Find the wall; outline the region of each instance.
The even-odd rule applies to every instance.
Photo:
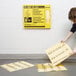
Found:
[[[45,50],[50,47],[57,43],[58,42],[59,42],[66,36],[70,29],[72,24],[68,19],[68,12],[71,7],[76,6],[76,1],[74,0],[0,0],[0,54],[45,54]],[[27,29],[23,29],[22,18],[22,5],[25,4],[50,4],[52,9],[52,28],[50,29],[33,29],[29,30]],[[75,34],[73,38],[68,41],[69,45],[73,48],[74,43],[76,38]]]

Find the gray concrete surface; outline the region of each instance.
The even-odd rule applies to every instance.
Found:
[[[13,72],[9,72],[2,68],[0,68],[0,76],[76,76],[76,63],[72,63],[70,62],[68,63],[63,63],[67,68],[68,70],[67,71],[55,72],[50,72],[42,73],[38,72],[36,67],[34,67],[30,68],[17,71]],[[23,60],[29,62],[33,64],[46,63],[50,61],[48,60],[37,60],[33,59],[35,60]],[[20,60],[15,59],[17,60],[15,60],[11,59],[13,60],[8,59],[10,60],[6,59],[2,59],[1,61],[0,59],[0,65],[9,63],[18,61],[22,61],[22,59]]]

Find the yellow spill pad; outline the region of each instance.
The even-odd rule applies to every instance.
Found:
[[[38,64],[36,65],[38,69],[38,72],[43,72],[56,71],[63,71],[68,69],[66,68],[62,65],[61,64],[56,66],[54,66],[50,63],[47,63],[43,64]]]
[[[21,61],[17,62],[6,64],[0,66],[10,72],[16,71],[24,69],[31,67],[35,66],[34,65],[24,61]]]
[[[61,42],[57,44],[47,50],[46,49],[46,54],[47,54],[50,60],[53,65],[58,65],[59,64],[73,54],[73,53],[71,49],[66,43],[61,43]]]

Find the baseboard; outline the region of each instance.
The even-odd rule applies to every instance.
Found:
[[[0,54],[0,59],[48,59],[47,55],[43,54]]]
[[[0,54],[0,59],[48,59],[47,55],[45,54]],[[69,57],[67,60],[76,60],[76,55],[72,55],[74,56]]]

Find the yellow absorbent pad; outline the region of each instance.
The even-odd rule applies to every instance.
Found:
[[[61,64],[56,66],[54,66],[50,63],[45,63],[43,64],[38,64],[36,65],[38,69],[38,72],[43,72],[56,71],[63,71],[68,69],[66,68]]]
[[[34,65],[24,61],[21,61],[17,62],[6,64],[0,66],[10,72],[17,71],[23,69],[30,68],[28,67],[33,67]]]
[[[66,43],[61,43],[61,42],[57,44],[50,48],[46,50],[46,54],[47,54],[50,60],[53,65],[58,65],[59,64],[73,54],[72,50],[71,49]]]

